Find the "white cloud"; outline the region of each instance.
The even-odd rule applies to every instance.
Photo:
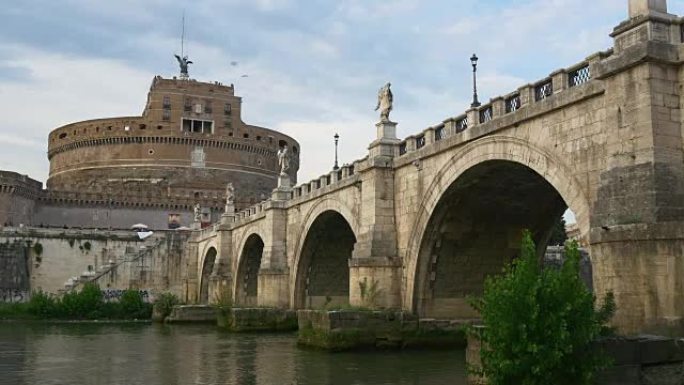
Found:
[[[12,159],[13,163],[22,164],[18,172],[27,173],[34,178],[45,180],[47,176],[48,164],[46,155],[48,133],[53,129],[71,122],[101,117],[139,114],[144,106],[146,90],[151,80],[151,75],[136,70],[116,61],[70,57],[47,53],[25,47],[0,45],[2,52],[7,52],[12,59],[7,62],[11,65],[26,68],[31,74],[31,80],[23,82],[2,82],[0,88],[0,103],[5,111],[11,111],[12,118],[5,120],[0,137],[0,143],[17,146],[25,147],[23,159]]]

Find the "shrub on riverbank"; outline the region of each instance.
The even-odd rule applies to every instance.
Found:
[[[27,303],[13,304],[0,304],[0,318],[9,319],[28,319],[47,320],[51,319],[72,320],[97,320],[101,319],[118,320],[151,319],[152,305],[144,302],[138,290],[125,290],[118,302],[105,302],[102,292],[96,284],[86,283],[81,290],[65,293],[61,298],[39,291],[32,294],[31,298]]]
[[[521,256],[513,265],[506,268],[503,276],[487,279],[483,297],[473,304],[480,311],[485,327],[478,335],[484,347],[481,351],[482,373],[492,385],[524,384],[533,385],[551,384],[562,385],[584,385],[592,383],[594,373],[608,364],[607,359],[592,346],[593,342],[608,331],[607,323],[616,309],[613,298],[609,293],[603,306],[595,309],[596,299],[579,278],[580,255],[576,241],[566,245],[566,261],[560,269],[541,269],[530,233],[525,231],[522,244]]]
[[[159,296],[154,303],[153,314],[153,320],[157,322],[162,322],[170,315],[172,311],[175,306],[180,305],[180,300],[177,296],[172,293],[165,292],[159,295]]]

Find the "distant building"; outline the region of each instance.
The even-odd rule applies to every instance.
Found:
[[[107,228],[127,228],[136,223],[144,223],[154,229],[189,225],[193,216],[193,206],[198,203],[213,221],[217,220],[224,206],[226,183],[232,183],[235,189],[235,206],[239,209],[268,198],[276,186],[278,173],[277,150],[287,145],[292,155],[290,178],[295,184],[299,165],[299,144],[291,137],[270,129],[245,124],[241,118],[241,98],[234,95],[234,86],[174,78],[169,80],[157,75],[153,80],[142,116],[97,119],[74,123],[53,130],[48,137],[48,158],[51,166],[45,190],[39,182],[12,172],[0,172],[0,224],[62,227]]]

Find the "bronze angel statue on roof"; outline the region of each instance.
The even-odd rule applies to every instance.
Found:
[[[176,54],[175,56],[179,64],[181,77],[185,78],[189,78],[188,69],[189,64],[193,64],[193,62],[189,60],[187,55],[182,57]]]

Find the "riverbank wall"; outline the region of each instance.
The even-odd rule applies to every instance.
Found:
[[[184,279],[187,265],[184,253],[189,233],[176,231],[156,232],[144,239],[132,231],[115,231],[92,229],[18,228],[5,227],[0,230],[0,302],[27,302],[32,292],[39,291],[56,294],[75,288],[85,282],[96,282],[103,290],[107,299],[113,299],[125,289],[140,289],[147,300],[152,301],[155,293],[168,291],[180,296],[184,293]]]

